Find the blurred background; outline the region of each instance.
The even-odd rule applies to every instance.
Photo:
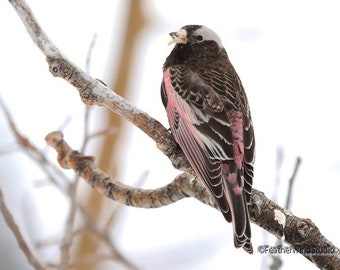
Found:
[[[81,68],[85,69],[89,48],[93,48],[88,67],[90,75],[103,81],[121,95],[168,127],[167,119],[160,97],[160,86],[163,62],[173,48],[167,45],[169,34],[187,24],[203,24],[215,30],[221,38],[232,62],[242,81],[250,101],[257,142],[254,186],[281,205],[285,204],[289,179],[293,172],[297,157],[301,157],[302,163],[294,184],[291,211],[298,216],[312,219],[324,235],[336,245],[340,247],[338,204],[338,194],[340,186],[340,129],[339,120],[340,20],[337,1],[272,1],[230,0],[224,1],[138,0],[86,1],[74,0],[44,1],[30,0],[28,2],[40,24],[50,38],[67,57]],[[96,156],[97,165],[116,179],[127,184],[147,188],[156,188],[171,182],[179,172],[172,168],[170,161],[157,150],[154,142],[134,126],[103,108],[86,109],[80,100],[77,91],[65,81],[50,74],[44,57],[31,40],[17,14],[7,1],[0,1],[0,67],[1,81],[0,94],[18,128],[55,167],[57,154],[45,145],[44,138],[48,132],[62,128],[66,141],[75,149],[81,149],[85,127],[89,127],[89,134],[109,130],[105,136],[96,136],[87,143],[84,154]],[[73,230],[77,232],[70,253],[74,269],[225,269],[229,267],[244,269],[269,269],[273,258],[256,252],[257,246],[265,244],[275,245],[277,240],[256,225],[252,226],[255,253],[252,257],[233,247],[232,229],[219,212],[192,199],[183,200],[166,207],[150,210],[121,206],[97,194],[87,185],[80,181],[76,193],[76,201],[88,215],[88,220],[80,213],[75,213]],[[51,182],[46,173],[46,165],[33,160],[31,156],[20,148],[9,126],[5,113],[0,110],[0,185],[6,202],[27,242],[43,264],[59,264],[60,248],[70,211],[70,200],[67,192]],[[0,214],[0,260],[2,269],[32,269]],[[315,266],[299,255],[282,255],[283,265],[280,269],[315,269]],[[71,171],[61,170],[60,185],[66,187],[76,179]],[[110,246],[87,228],[93,225],[108,234]]]

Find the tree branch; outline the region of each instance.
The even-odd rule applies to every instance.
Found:
[[[286,202],[285,207],[287,210],[290,209],[291,201],[293,189],[293,185],[295,181],[298,170],[301,164],[302,160],[300,157],[297,157],[293,173],[290,179],[289,180],[289,184],[287,194]]]
[[[34,268],[38,270],[42,270],[45,269],[40,263],[38,259],[35,256],[27,244],[18,227],[14,219],[6,205],[4,199],[3,194],[1,188],[0,190],[0,210],[8,226],[11,230],[17,241],[21,249],[24,253],[29,262]]]
[[[132,206],[149,208],[167,205],[186,197],[193,197],[206,204],[216,207],[210,195],[199,181],[195,181],[193,177],[193,171],[187,160],[169,132],[159,122],[140,110],[98,81],[92,78],[63,56],[42,30],[33,15],[31,10],[24,1],[9,0],[19,15],[27,29],[32,39],[46,57],[50,71],[54,76],[63,78],[74,86],[78,91],[84,104],[103,106],[131,122],[154,140],[157,146],[171,161],[174,167],[186,173],[180,175],[172,182],[164,187],[153,190],[145,190],[131,187],[113,180],[107,175],[95,167],[93,157],[85,156],[71,149],[64,140],[60,132],[50,133],[46,138],[47,143],[56,149],[58,153],[58,161],[63,168],[72,168],[87,182],[95,189],[102,194],[119,202]],[[319,230],[311,220],[298,218],[268,199],[262,192],[253,189],[250,208],[251,221],[280,238],[302,253],[308,259],[321,269],[340,269],[340,251],[328,240],[321,234]],[[321,255],[321,248],[327,252]],[[266,251],[261,248],[260,252]]]
[[[29,34],[34,42],[46,57],[46,61],[48,62],[50,71],[54,76],[63,78],[75,87],[78,91],[83,102],[88,105],[94,105],[103,106],[127,120],[139,128],[156,142],[157,146],[171,161],[176,169],[193,173],[188,162],[184,157],[181,150],[177,145],[170,133],[156,120],[145,113],[104,85],[99,81],[92,78],[82,70],[75,65],[64,56],[60,52],[43,31],[39,25],[29,7],[24,1],[18,0],[9,0],[13,6],[26,27]]]
[[[195,198],[203,203],[214,207],[218,209],[212,197],[202,184],[189,174],[185,173],[179,175],[172,182],[165,186],[154,190],[148,190],[132,187],[113,180],[106,174],[95,166],[94,157],[86,156],[72,149],[65,141],[60,131],[55,131],[47,135],[45,139],[47,143],[57,151],[59,165],[66,169],[72,169],[97,191],[109,198],[129,206],[148,208],[155,208],[171,204],[181,199],[189,197]],[[289,244],[304,256],[322,269],[335,269],[340,266],[340,253],[339,249],[323,236],[319,230],[311,220],[297,217],[270,200],[261,192],[253,189],[251,198],[250,211],[251,220],[255,223],[282,240]],[[260,246],[258,251],[262,253],[269,253],[275,251],[265,250],[270,247]]]
[[[113,180],[105,173],[96,167],[94,163],[95,158],[91,156],[85,156],[78,152],[73,150],[63,139],[63,134],[58,130],[47,135],[45,139],[48,145],[54,148],[58,153],[58,161],[61,167],[65,169],[72,169],[76,172],[92,187],[102,195],[126,205],[131,206],[145,208],[156,208],[171,204],[181,199],[189,197],[194,197],[206,204],[216,207],[212,199],[206,190],[192,175],[184,173],[178,176],[174,181],[167,185],[158,189],[148,190],[132,187]]]

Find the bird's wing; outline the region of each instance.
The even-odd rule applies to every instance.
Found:
[[[205,184],[212,193],[227,221],[231,222],[234,216],[235,245],[242,246],[250,244],[250,230],[247,205],[249,202],[252,182],[253,138],[245,138],[248,132],[252,134],[252,123],[244,125],[243,113],[234,107],[240,97],[232,93],[223,92],[228,87],[235,87],[227,84],[233,82],[227,78],[222,78],[220,74],[213,76],[206,74],[200,75],[181,65],[168,68],[164,73],[162,85],[162,99],[166,109],[172,133],[198,176]],[[237,133],[241,127],[242,142],[236,142]],[[245,153],[247,146],[250,153]],[[242,215],[236,218],[235,215]]]
[[[244,187],[246,194],[247,203],[249,204],[252,184],[253,172],[253,168],[255,157],[255,142],[253,126],[251,119],[250,111],[247,98],[241,82],[233,67],[230,62],[229,68],[219,69],[212,69],[206,70],[197,74],[206,84],[212,88],[214,92],[218,94],[224,104],[225,112],[227,112],[227,121],[225,114],[222,114],[222,122],[225,121],[230,122],[237,111],[242,117],[239,129],[241,129],[244,152],[244,175],[245,183]],[[213,128],[217,129],[219,122],[217,124],[211,121],[206,124]],[[216,118],[217,114],[213,112],[212,118]],[[225,132],[224,128],[221,132]],[[235,141],[235,133],[233,138]]]

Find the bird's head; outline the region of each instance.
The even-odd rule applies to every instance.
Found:
[[[186,25],[181,28],[176,32],[170,33],[171,39],[168,44],[175,44],[175,46],[170,54],[167,58],[163,66],[164,71],[168,67],[173,65],[180,64],[185,64],[190,66],[194,66],[198,67],[204,65],[212,65],[215,61],[222,60],[226,63],[225,58],[227,58],[227,54],[218,35],[214,31],[207,27],[200,25]]]
[[[190,45],[199,44],[203,44],[209,42],[215,42],[221,50],[223,47],[221,40],[217,34],[212,30],[209,28],[205,26],[199,25],[186,25],[181,28],[176,32],[170,32],[171,40],[169,41],[169,45],[174,43],[177,44],[186,44]]]

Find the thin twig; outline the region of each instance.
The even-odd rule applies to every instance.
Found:
[[[74,233],[74,236],[80,233],[81,231],[86,229],[90,231],[96,238],[104,243],[108,249],[111,255],[111,256],[115,258],[116,262],[126,266],[127,267],[132,270],[137,270],[138,268],[123,255],[117,248],[111,238],[111,232],[103,230],[100,230],[96,225],[95,227],[94,222],[89,221],[91,220],[86,220],[86,225],[85,227],[78,230]]]
[[[3,194],[1,188],[0,189],[0,210],[8,226],[12,232],[16,239],[21,249],[25,255],[29,262],[34,268],[38,270],[42,270],[45,269],[40,263],[38,259],[35,256],[27,244],[18,227],[11,213],[7,207],[4,200]]]
[[[17,150],[24,150],[28,155],[42,170],[48,177],[50,184],[52,184],[62,192],[66,197],[70,199],[70,207],[68,216],[66,221],[65,228],[62,240],[52,239],[42,242],[36,243],[36,248],[41,248],[43,246],[60,243],[60,260],[58,264],[53,264],[55,268],[68,269],[65,267],[70,266],[69,259],[70,261],[69,251],[72,245],[73,235],[73,225],[76,212],[75,208],[79,209],[82,216],[87,225],[91,228],[95,228],[94,223],[91,219],[90,215],[87,213],[87,209],[76,203],[74,195],[76,191],[74,184],[79,181],[79,176],[76,176],[74,180],[71,183],[66,176],[61,178],[68,188],[66,188],[53,178],[59,173],[64,174],[60,172],[60,168],[53,165],[37,147],[37,146],[30,142],[27,136],[21,133],[18,128],[5,103],[0,99],[0,105],[12,131],[20,146],[22,146]],[[131,269],[135,269],[135,266],[122,256],[118,250],[114,246],[112,242],[110,248],[112,255],[122,259],[120,263],[125,265]],[[107,131],[101,131],[97,133],[91,134],[86,133],[81,148],[85,149],[88,141],[96,136],[102,136],[109,132]],[[51,166],[55,171],[48,170]],[[53,173],[50,176],[49,172]]]
[[[278,195],[280,187],[281,177],[280,172],[281,174],[281,169],[283,164],[284,158],[284,151],[282,147],[278,146],[276,149],[275,172],[275,182],[274,189],[272,194],[271,199],[272,200],[276,202],[278,201]],[[282,262],[282,260],[280,254],[271,254],[270,257],[272,259],[272,263],[269,267],[270,270],[278,270],[280,266],[281,268]],[[281,242],[280,238],[279,237],[276,241],[276,246],[278,246]],[[265,232],[263,232],[263,238],[267,238],[268,240],[268,234],[265,234]],[[263,263],[266,258],[265,256],[262,263]],[[269,241],[264,241],[265,244]]]
[[[293,190],[293,185],[295,181],[298,170],[301,164],[302,160],[300,157],[297,157],[295,165],[292,176],[291,177],[289,181],[289,184],[287,193],[286,204],[285,202],[285,207],[288,211],[290,209],[291,201]]]
[[[91,74],[90,70],[92,57],[92,53],[96,43],[97,37],[97,33],[94,33],[89,47],[88,49],[85,65],[85,69],[86,73]]]
[[[40,168],[45,174],[50,182],[61,190],[64,194],[67,193],[67,179],[68,179],[61,169],[54,164],[49,161],[45,154],[32,143],[27,136],[24,135],[19,129],[14,121],[12,116],[6,105],[0,96],[0,107],[2,110],[8,123],[10,128],[14,135],[18,143],[21,147],[20,150],[24,150],[28,156],[38,164]]]
[[[294,181],[295,181],[299,166],[300,166],[301,162],[301,158],[299,157],[297,157],[292,176],[291,177],[289,181],[289,184],[286,199],[285,205],[285,209],[289,210],[292,196],[293,188]],[[270,266],[270,270],[279,270],[282,265],[283,265],[282,256],[279,255],[281,254],[272,254],[272,263]],[[279,239],[277,239],[276,244],[276,246],[278,246],[282,244],[282,241]],[[276,168],[279,169],[279,168],[280,167]],[[282,156],[284,155],[279,155]]]
[[[284,159],[284,151],[282,147],[278,146],[276,149],[275,170],[275,183],[273,192],[271,198],[272,200],[277,202],[278,200],[278,196],[281,179],[281,174],[280,176],[282,166]]]
[[[70,259],[70,249],[72,245],[73,239],[73,230],[75,219],[75,218],[77,211],[76,194],[77,188],[80,178],[76,177],[74,181],[74,182],[69,185],[69,194],[70,204],[69,213],[67,219],[66,218],[65,228],[60,248],[60,263],[58,269],[61,270],[65,270],[69,269]]]

